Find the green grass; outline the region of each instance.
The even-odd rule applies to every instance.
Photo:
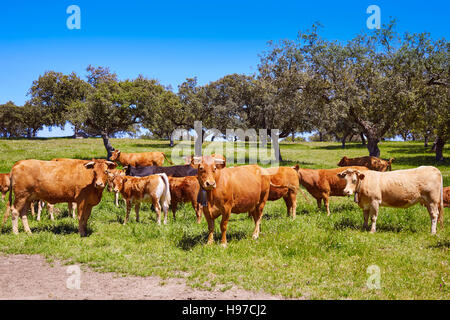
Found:
[[[250,238],[254,225],[246,214],[232,215],[228,228],[228,246],[225,250],[219,245],[220,229],[216,221],[215,246],[205,246],[208,228],[204,219],[200,225],[195,223],[195,214],[190,205],[183,206],[177,213],[176,222],[170,217],[168,225],[158,226],[155,222],[155,213],[145,204],[141,210],[142,223],[136,223],[133,211],[128,225],[121,225],[126,207],[116,208],[113,204],[113,196],[105,191],[102,201],[94,210],[89,222],[91,236],[81,239],[77,233],[77,223],[68,216],[67,204],[56,205],[62,211],[55,221],[50,221],[46,213],[40,223],[30,217],[32,236],[22,232],[17,236],[11,234],[11,222],[7,223],[0,236],[0,252],[7,254],[41,254],[50,259],[61,259],[70,263],[84,263],[99,271],[110,271],[139,276],[158,275],[164,277],[184,277],[192,287],[228,289],[233,286],[296,298],[303,297],[314,299],[450,299],[449,263],[450,227],[438,228],[437,236],[430,236],[430,221],[426,208],[419,206],[406,209],[381,208],[377,224],[377,233],[373,235],[362,231],[362,211],[348,198],[331,198],[331,218],[316,208],[315,201],[308,203],[299,195],[296,221],[286,218],[286,209],[283,201],[268,202],[265,208],[260,239],[254,241]],[[104,157],[105,153],[101,139],[51,139],[47,140],[0,140],[0,172],[8,171],[15,161],[27,158],[50,159],[56,157],[76,157],[81,158]],[[367,150],[358,144],[351,144],[343,151],[338,143],[301,143],[297,144],[282,144],[281,150],[286,166],[296,163],[309,168],[334,168],[343,155],[352,156],[367,155]],[[421,143],[385,142],[380,145],[383,158],[395,157],[394,169],[412,168],[421,165],[434,165],[434,154],[426,152]],[[125,152],[138,152],[160,150],[170,155],[171,150],[165,141],[118,139],[111,143]],[[371,265],[378,265],[381,271],[381,290],[369,290],[365,284],[369,276],[366,268]],[[444,175],[444,185],[450,185],[450,162],[437,166]],[[444,156],[450,158],[450,151],[447,146]],[[0,212],[4,212],[5,204],[0,202]]]

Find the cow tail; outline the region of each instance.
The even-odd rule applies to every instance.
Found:
[[[172,165],[173,165],[173,162],[168,159],[165,154],[166,153],[162,153],[165,159]]]
[[[438,220],[442,228],[444,225],[444,212],[443,195],[443,179],[441,174],[440,196],[439,211]]]
[[[163,181],[165,185],[162,197],[161,198],[161,204],[165,210],[168,210],[171,202],[171,198],[169,181],[167,175],[164,173],[160,174],[159,174]]]
[[[4,224],[8,218],[9,217],[12,203],[12,198],[13,190],[12,192],[13,186],[13,177],[11,172],[10,177],[10,182],[8,200],[6,210],[4,214],[0,228],[0,230],[2,230]]]

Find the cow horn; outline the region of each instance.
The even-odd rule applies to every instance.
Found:
[[[95,162],[94,161],[90,161],[90,162],[84,164],[85,167],[87,168],[91,167],[95,165]]]
[[[215,163],[222,164],[225,162],[223,159],[217,159],[216,157],[215,162]]]

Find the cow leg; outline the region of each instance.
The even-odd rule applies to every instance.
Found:
[[[324,197],[324,201],[327,212],[327,216],[330,216],[331,212],[330,214],[329,203],[329,199],[328,195]]]
[[[72,218],[75,219],[76,219],[76,212],[77,204],[74,202],[68,202],[68,207],[69,215],[72,214]]]
[[[208,224],[208,236],[207,245],[213,244],[214,240],[214,220],[211,216],[208,207],[203,207],[205,208],[204,213],[205,218]]]
[[[370,209],[371,222],[372,222],[370,233],[375,233],[376,231],[376,223],[379,207],[379,203],[375,201],[373,202],[372,203]]]
[[[260,222],[261,224],[263,209],[264,205],[263,203],[262,207],[256,208],[252,213],[253,218],[255,223],[255,228],[252,237],[254,240],[258,238],[259,237],[260,229]]]
[[[30,207],[32,216],[35,217],[35,203],[33,202],[31,202]],[[40,219],[40,215],[38,215],[38,217],[37,221],[41,220]],[[39,204],[39,201],[38,202]],[[39,211],[39,208],[38,209]]]
[[[54,217],[54,212],[56,215],[55,207],[54,205],[47,203],[47,208],[49,212],[51,220],[52,220],[56,219]]]
[[[78,213],[79,217],[79,232],[81,237],[86,237],[87,235],[87,223],[92,211],[92,206],[83,204],[81,206],[77,204]]]
[[[27,202],[20,212],[20,217],[21,215],[22,222],[24,229],[24,231],[30,234],[31,234],[31,230],[30,230],[27,218],[28,209],[30,205],[30,202]]]
[[[201,221],[201,204],[196,202],[197,201],[192,201],[191,203],[194,210],[196,214],[197,219],[197,223],[200,223]]]
[[[137,222],[139,222],[140,219],[139,218],[140,202],[137,202],[135,205],[136,221]]]
[[[126,214],[123,224],[124,226],[127,222],[129,217],[129,212],[130,214],[132,204],[130,200],[127,200],[126,203],[127,206],[126,210]]]
[[[321,210],[321,206],[322,198],[316,198],[318,209]]]
[[[161,225],[161,207],[159,203],[159,201],[156,196],[152,196],[152,204],[155,209],[157,216],[157,221],[158,225]],[[165,221],[165,225],[167,222],[168,221]]]
[[[115,203],[116,207],[119,207],[119,192],[115,192]]]
[[[14,204],[11,208],[11,210],[12,230],[14,234],[18,234],[18,222],[19,212],[27,211],[30,207],[30,203],[29,202],[27,203],[26,199],[20,199],[16,198],[14,202]],[[7,218],[6,214],[5,212],[5,217]],[[8,210],[7,213],[9,213]]]
[[[287,208],[287,215],[288,217],[291,216],[294,221],[296,217],[297,195],[294,192],[290,191],[284,198]]]
[[[436,230],[437,222],[439,211],[438,207],[439,205],[434,203],[431,203],[427,204],[427,209],[429,213],[431,221],[431,235],[435,235],[436,234]]]
[[[368,221],[370,213],[370,209],[363,209],[364,219],[363,230],[367,230],[369,229],[368,225]]]
[[[172,200],[171,207],[173,214],[173,218],[175,222],[176,219],[176,215],[177,207],[178,203],[173,201]]]
[[[227,242],[226,235],[227,227],[231,211],[230,209],[229,211],[228,211],[222,215],[222,218],[220,226],[221,230],[221,245],[225,247],[227,246]]]

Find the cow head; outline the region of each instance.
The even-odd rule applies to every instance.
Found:
[[[123,188],[124,183],[127,181],[127,176],[126,178],[125,174],[118,174],[114,176],[112,183],[114,192],[120,192]]]
[[[204,156],[200,157],[193,157],[190,165],[198,170],[198,180],[201,188],[208,191],[214,189],[216,186],[216,180],[219,174],[220,175],[219,171],[225,167],[225,160],[215,158],[211,156]]]
[[[337,174],[338,177],[346,180],[346,185],[343,191],[344,195],[352,195],[355,191],[358,186],[359,182],[360,181],[364,179],[365,175],[358,170],[352,169],[349,169]]]
[[[345,166],[347,163],[348,158],[345,156],[344,156],[337,165],[340,166]]]
[[[114,150],[110,158],[111,161],[115,161],[119,158],[121,151],[119,150]]]
[[[108,171],[108,176],[107,180],[108,186],[108,191],[111,192],[113,191],[114,187],[114,180],[117,175],[124,176],[125,176],[125,171],[121,170],[114,170],[109,172]]]
[[[393,161],[394,163],[395,159],[396,158],[390,158],[390,160],[388,162],[388,170],[391,171],[392,171],[392,165],[391,167]]]
[[[104,160],[97,160],[93,159],[93,161],[88,162],[84,164],[85,168],[90,169],[88,170],[93,170],[94,176],[94,180],[93,180],[95,188],[99,189],[103,189],[107,183],[109,170],[111,170],[115,169],[117,165],[113,162]]]

